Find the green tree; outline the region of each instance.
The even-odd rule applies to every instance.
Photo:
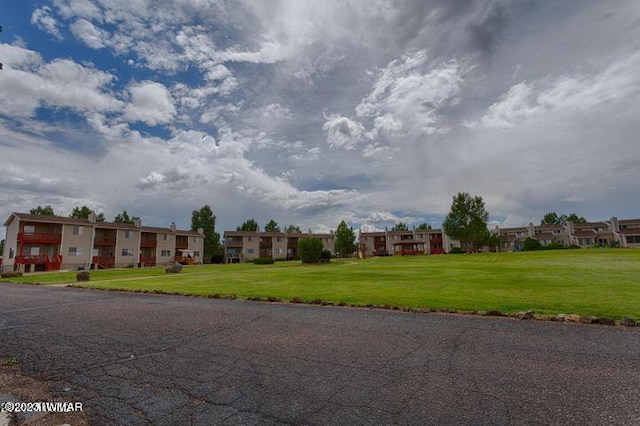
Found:
[[[504,239],[498,232],[492,231],[487,231],[487,232],[481,242],[481,246],[488,246],[489,248],[497,251],[503,243]]]
[[[242,225],[237,227],[237,231],[258,231],[259,228],[257,222],[253,219],[247,219]]]
[[[139,220],[139,217],[133,216],[129,216],[126,210],[122,210],[124,211],[115,216],[114,221],[116,223],[127,223],[131,224],[135,223],[136,220]]]
[[[580,216],[579,217],[576,213],[572,213],[566,217],[566,221],[570,221],[574,223],[586,223],[587,221],[584,217]]]
[[[35,208],[30,210],[30,214],[39,215],[54,216],[55,214],[53,208],[49,205],[47,205],[43,207],[39,205]]]
[[[541,225],[548,225],[561,224],[562,222],[560,216],[555,212],[549,212],[543,216],[543,218],[541,221]]]
[[[280,228],[277,222],[274,221],[276,220],[271,219],[265,226],[264,231],[267,232],[281,232]]]
[[[72,218],[83,218],[87,219],[92,211],[88,206],[85,205],[81,207],[74,207],[70,216]],[[103,213],[100,213],[96,215],[96,221],[99,222],[104,222],[105,218]]]
[[[335,242],[334,246],[337,255],[339,253],[340,257],[351,256],[355,250],[355,241],[356,237],[354,231],[350,228],[349,228],[343,219],[338,226],[335,233]]]
[[[5,245],[5,240],[1,240],[0,243],[0,257],[2,257],[3,253],[4,243]]]
[[[198,231],[198,229],[203,229],[204,233],[204,249],[203,256],[205,263],[221,261],[222,259],[223,250],[220,241],[220,234],[215,231],[216,216],[214,215],[210,206],[206,205],[197,210],[192,211],[191,228],[192,231]]]
[[[426,223],[422,223],[415,229],[418,230],[430,230],[432,229],[431,225],[430,225]]]
[[[468,193],[458,193],[453,199],[451,210],[443,223],[443,229],[446,234],[462,243],[474,251],[478,249],[487,233],[487,222],[490,214],[486,211],[483,199],[479,196],[472,196]]]
[[[299,227],[295,225],[289,225],[285,230],[284,232],[288,234],[292,234],[297,233],[299,234],[302,233]]]
[[[323,245],[321,240],[317,238],[306,238],[298,240],[298,250],[299,256],[302,262],[307,264],[312,263],[319,263],[321,259],[323,250]]]
[[[390,230],[395,231],[407,231],[409,230],[408,225],[402,222],[398,222],[398,223],[394,225],[394,227]]]

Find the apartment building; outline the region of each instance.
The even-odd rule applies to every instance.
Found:
[[[402,255],[431,254],[440,254],[445,253],[453,247],[460,247],[460,243],[450,238],[440,229],[431,229],[427,230],[408,230],[404,231],[394,230],[391,231],[359,232],[359,257]]]
[[[315,233],[295,233],[273,232],[247,231],[225,231],[223,235],[225,248],[225,263],[235,263],[250,262],[257,258],[267,258],[287,260],[299,259],[298,248],[298,243],[301,239],[312,238],[317,238],[322,241],[324,249],[329,250],[333,255],[335,252],[335,237],[332,232],[327,234]]]
[[[640,219],[620,220],[613,216],[610,220],[606,221],[580,223],[568,222],[566,224],[544,225],[537,226],[531,223],[527,226],[507,228],[495,228],[502,238],[502,249],[508,251],[518,251],[524,249],[524,240],[532,238],[540,242],[543,247],[552,244],[561,244],[565,246],[575,246],[586,248],[595,246],[604,247],[617,246],[621,247],[640,248]]]
[[[177,230],[174,223],[168,228],[144,227],[139,220],[132,224],[104,222],[97,222],[93,213],[87,219],[17,213],[12,213],[5,222],[6,234],[2,265],[2,269],[26,272],[87,268],[100,269],[104,268],[149,266],[162,265],[174,260],[192,263],[203,263],[204,237],[203,232]]]

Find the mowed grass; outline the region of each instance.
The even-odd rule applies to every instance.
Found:
[[[619,319],[623,317],[640,318],[640,250],[624,249],[589,249],[510,253],[488,253],[480,254],[335,260],[325,265],[303,265],[298,262],[277,262],[273,265],[236,264],[232,265],[208,265],[185,267],[180,275],[166,274],[162,268],[91,271],[91,281],[82,286],[124,290],[177,292],[196,295],[235,295],[239,298],[273,297],[287,301],[297,297],[305,301],[320,299],[326,302],[371,305],[462,310],[499,310],[507,314],[530,309],[540,314],[553,315],[558,313],[603,316]],[[50,283],[75,283],[75,271],[32,275],[7,281]]]

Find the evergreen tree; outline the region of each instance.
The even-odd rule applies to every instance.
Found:
[[[353,230],[349,228],[343,219],[338,226],[335,233],[335,241],[334,245],[336,253],[339,253],[340,257],[351,256],[355,249],[355,240],[356,236]]]
[[[443,223],[443,229],[445,233],[475,251],[481,244],[487,236],[487,223],[489,214],[485,209],[484,202],[480,196],[476,196],[472,197],[469,193],[458,193],[453,199],[451,210]]]

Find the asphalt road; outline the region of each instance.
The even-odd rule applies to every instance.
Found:
[[[439,314],[420,314],[391,311],[279,304],[156,295],[133,294],[0,283],[0,356],[15,357],[26,374],[48,380],[55,395],[82,402],[92,424],[160,425],[334,424],[456,424],[566,424],[587,425],[640,424],[640,329]]]

